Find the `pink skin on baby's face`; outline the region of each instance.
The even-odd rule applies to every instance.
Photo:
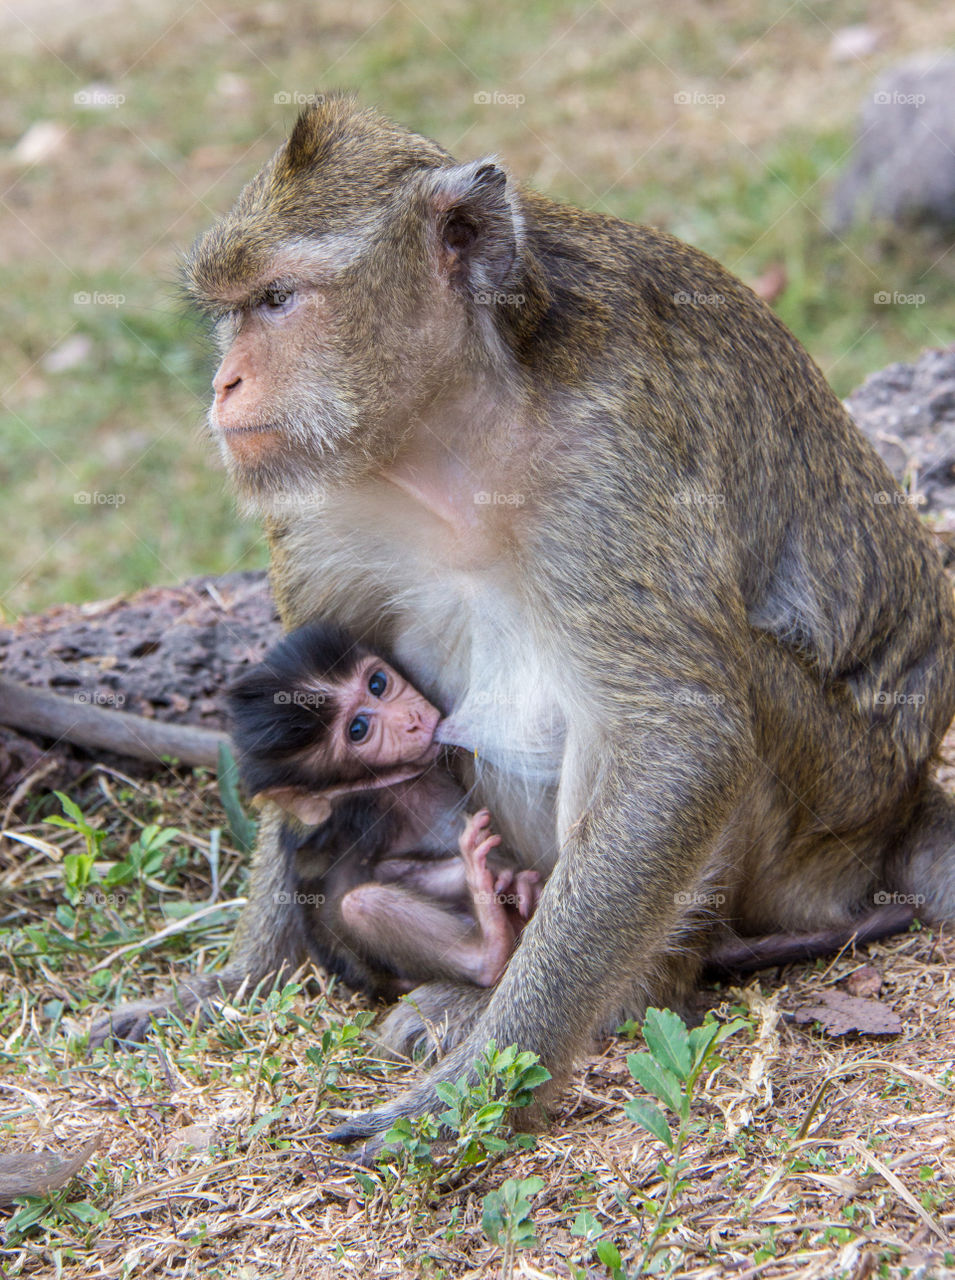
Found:
[[[442,748],[435,738],[435,731],[441,718],[439,711],[390,665],[374,655],[369,655],[338,693],[343,710],[334,736],[334,752],[341,759],[359,760],[374,770],[419,764],[426,765],[436,758]]]

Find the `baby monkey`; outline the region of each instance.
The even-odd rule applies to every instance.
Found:
[[[496,984],[540,895],[540,875],[520,868],[503,851],[486,809],[467,817],[465,791],[454,776],[455,748],[443,745],[436,735],[442,715],[389,660],[363,646],[337,626],[316,622],[288,635],[228,690],[227,698],[240,773],[246,790],[258,799],[274,801],[287,815],[280,844],[286,890],[300,906],[305,941],[318,962],[353,987],[388,1000],[430,979],[464,980],[485,987]]]

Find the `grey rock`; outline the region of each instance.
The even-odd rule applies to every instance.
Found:
[[[900,484],[912,494],[920,512],[941,532],[955,532],[955,348],[926,351],[914,364],[894,364],[874,374],[846,401],[847,408]]]
[[[955,227],[955,56],[935,52],[919,56],[894,67],[879,79],[864,107],[850,163],[838,182],[829,207],[829,224],[837,231],[864,217],[874,217],[905,225],[927,222],[946,228]]]

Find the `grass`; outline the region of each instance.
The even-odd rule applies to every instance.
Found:
[[[658,1016],[644,1054],[633,1055],[635,1030],[594,1048],[561,1098],[556,1119],[532,1144],[495,1129],[494,1073],[506,1094],[526,1078],[526,1067],[506,1054],[478,1089],[446,1092],[460,1138],[443,1151],[428,1128],[402,1133],[395,1159],[375,1172],[356,1170],[322,1136],[343,1112],[389,1098],[416,1077],[418,1068],[379,1056],[364,1003],[309,968],[279,991],[238,1002],[206,1029],[168,1021],[139,1052],[84,1051],[85,1030],[98,1009],[167,987],[170,973],[211,967],[223,958],[235,907],[190,921],[191,912],[240,893],[244,860],[229,843],[227,821],[211,778],[185,774],[143,783],[100,767],[70,790],[83,803],[62,826],[50,824],[61,805],[40,794],[25,798],[8,821],[0,878],[5,913],[0,935],[0,1149],[74,1152],[93,1137],[100,1144],[81,1174],[61,1191],[5,1211],[0,1270],[12,1276],[162,1275],[325,1277],[511,1277],[629,1280],[641,1273],[713,1280],[728,1274],[774,1277],[946,1277],[955,1266],[955,1154],[951,1139],[955,1017],[950,978],[955,955],[953,940],[924,929],[814,967],[790,967],[774,980],[708,993],[730,1035],[702,1071],[687,1072],[673,1018]],[[867,960],[882,973],[881,997],[901,1015],[904,1032],[893,1038],[831,1037],[786,1017],[798,1005],[813,1002]],[[156,932],[178,922],[180,930],[153,944]]]
[[[496,151],[526,180],[558,198],[661,225],[714,254],[747,280],[782,265],[789,283],[775,305],[844,395],[875,368],[951,340],[955,329],[955,256],[929,234],[903,236],[864,226],[837,240],[825,230],[826,193],[851,144],[854,111],[879,68],[909,52],[954,38],[955,16],[928,1],[887,0],[872,19],[882,43],[866,62],[834,63],[827,53],[833,29],[868,18],[862,6],[683,0],[676,15],[665,7],[544,0],[516,8],[500,0],[468,8],[442,1],[417,10],[402,3],[252,4],[179,6],[168,1],[151,7],[51,15],[6,13],[0,134],[10,147],[35,123],[53,121],[67,131],[62,149],[30,166],[2,159],[0,275],[10,334],[0,351],[0,479],[23,515],[0,530],[0,617],[204,573],[265,564],[266,552],[257,529],[235,517],[219,465],[201,427],[214,362],[208,346],[179,310],[175,288],[178,256],[278,145],[295,115],[295,97],[341,84],[467,157]],[[76,335],[88,342],[71,367],[55,372],[47,359]],[[92,84],[124,99],[94,109],[73,99]],[[924,305],[876,304],[882,293],[924,296]],[[516,105],[475,102],[480,93],[516,96]],[[115,301],[76,302],[82,293]]]

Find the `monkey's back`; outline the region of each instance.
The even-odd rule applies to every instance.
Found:
[[[789,721],[790,746],[834,729],[819,712],[857,729],[887,728],[897,758],[876,765],[910,779],[932,752],[955,712],[955,609],[951,587],[929,535],[882,462],[797,339],[753,292],[707,255],[658,230],[560,206],[532,193],[523,193],[527,237],[539,271],[538,330],[519,345],[529,383],[554,374],[568,386],[585,425],[563,456],[565,483],[553,502],[580,507],[579,528],[597,527],[614,581],[647,600],[648,614],[666,633],[665,609],[681,615],[683,625],[705,627],[707,610],[742,641],[741,664],[751,667],[756,725],[765,706],[766,745],[778,739],[787,683],[799,688]],[[543,368],[537,354],[555,346],[569,354],[567,366]],[[596,443],[607,464],[596,474],[591,464]],[[619,512],[629,506],[643,518],[622,523]],[[810,724],[799,722],[812,705]]]

